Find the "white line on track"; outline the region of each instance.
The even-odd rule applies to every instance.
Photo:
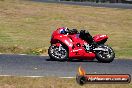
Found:
[[[75,77],[60,77],[58,78],[63,78],[70,79],[77,78]]]
[[[45,77],[47,76],[15,76],[18,77],[22,77],[35,78]],[[13,76],[16,77],[13,75],[0,75],[0,77],[9,77]],[[76,77],[56,77],[59,78],[61,78],[72,79]]]

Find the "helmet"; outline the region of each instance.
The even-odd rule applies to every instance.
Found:
[[[65,32],[68,33],[69,32],[69,28],[65,27]]]
[[[67,27],[63,27],[60,31],[61,34],[65,34],[69,32],[69,29]]]

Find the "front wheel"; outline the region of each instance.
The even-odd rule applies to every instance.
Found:
[[[54,60],[58,60],[62,61],[67,59],[68,57],[68,53],[67,49],[66,49],[61,45],[62,46],[57,46],[53,44],[53,45],[50,46],[48,50],[48,53],[51,59]]]
[[[108,63],[112,62],[114,60],[115,56],[114,50],[110,47],[106,45],[99,45],[98,48],[101,48],[105,50],[106,51],[101,50],[96,52],[96,58],[99,62]]]

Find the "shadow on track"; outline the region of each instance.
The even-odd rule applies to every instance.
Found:
[[[53,60],[49,58],[45,60],[48,61],[52,61],[65,62],[91,62],[102,63],[100,62],[96,60],[97,61],[93,60],[84,60],[80,59],[82,60],[77,59],[73,59],[65,60],[59,61],[61,60]]]

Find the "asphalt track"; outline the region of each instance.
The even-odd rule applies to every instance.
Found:
[[[100,63],[95,60],[96,61],[67,61],[63,62],[57,61],[50,61],[48,56],[37,56],[19,55],[11,55],[1,54],[0,57],[0,75],[4,75],[21,76],[48,76],[65,77],[75,77],[77,73],[77,70],[80,65],[85,69],[87,73],[91,74],[92,73],[99,74],[99,73],[103,74],[107,73],[108,74],[112,73],[117,74],[128,74],[132,75],[132,60],[128,59],[116,59],[111,63]]]
[[[42,0],[31,0],[33,1],[40,2],[53,3],[59,3],[63,4],[76,5],[88,6],[101,7],[113,8],[126,9],[132,9],[132,4],[116,3],[102,3],[88,2],[79,2],[65,1],[59,1],[61,2],[56,1]]]

